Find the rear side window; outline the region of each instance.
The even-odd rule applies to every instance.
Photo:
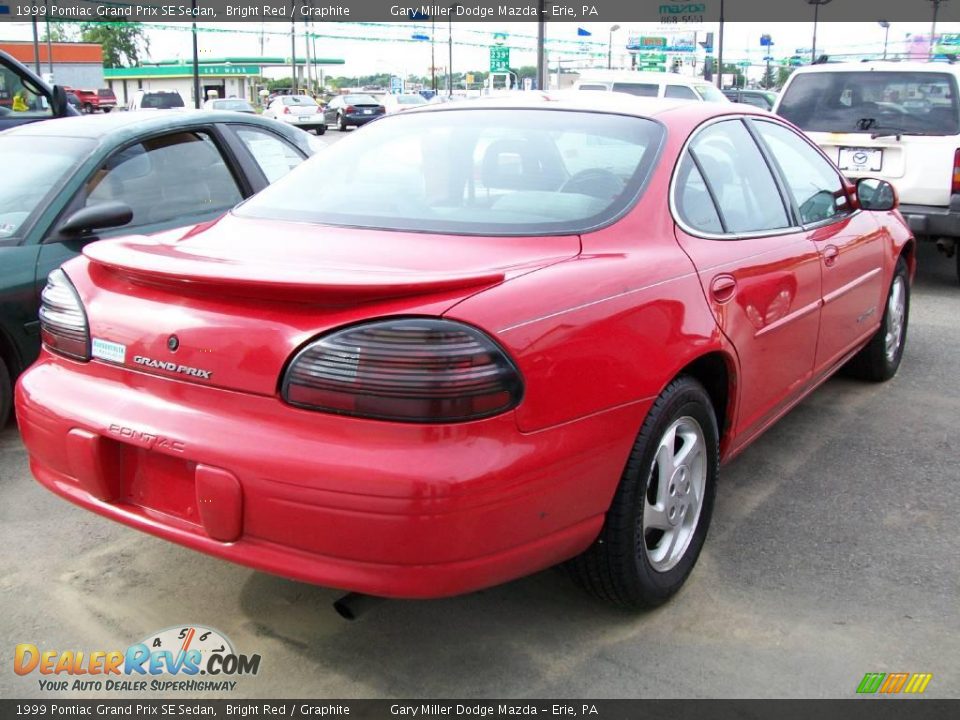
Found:
[[[659,93],[659,84],[635,83],[614,83],[611,89],[615,92],[621,92],[643,97],[657,97]]]
[[[253,156],[270,184],[285,175],[305,160],[302,155],[290,145],[271,133],[250,127],[237,129],[236,134]]]
[[[804,225],[822,222],[848,213],[849,207],[845,191],[837,171],[816,150],[791,130],[771,122],[756,121],[754,126],[766,144],[780,168],[800,213],[800,220]]]
[[[717,203],[720,219],[726,233],[738,234],[771,231],[790,227],[787,213],[773,176],[753,138],[740,120],[730,120],[712,124],[697,134],[690,146],[689,151],[699,165]]]
[[[606,91],[607,89],[606,85],[592,84],[582,84],[579,86],[579,90],[600,91]]]
[[[698,95],[689,87],[678,85],[667,85],[665,92],[665,97],[668,98],[695,100],[699,100]]]
[[[133,219],[123,230],[182,219],[185,226],[198,216],[226,210],[242,200],[241,192],[216,145],[204,132],[177,132],[144,141],[115,152],[87,183],[85,207],[109,201],[120,201],[133,209]]]
[[[710,234],[722,234],[724,230],[715,206],[701,174],[687,152],[685,154],[678,171],[676,202],[678,213],[685,224],[696,230]]]
[[[784,91],[777,113],[806,131],[854,133],[858,132],[871,134],[881,131],[894,131],[904,134],[927,135],[956,135],[960,130],[960,115],[954,78],[948,73],[898,71],[825,72],[797,74]]]

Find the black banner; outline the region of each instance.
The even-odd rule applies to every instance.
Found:
[[[960,716],[960,700],[878,699],[841,700],[442,700],[126,700],[36,700],[30,701],[0,700],[0,719],[58,720],[65,718],[263,718],[351,718],[355,720],[441,720],[445,718],[496,720],[521,717],[578,718],[589,720],[811,720],[941,720]]]
[[[19,22],[36,19],[66,22],[75,21],[223,22],[360,21],[412,21],[497,22],[538,21],[583,23],[591,21],[656,22],[664,25],[717,22],[723,17],[726,22],[771,21],[812,22],[816,11],[819,22],[906,21],[930,21],[936,4],[939,21],[960,21],[960,2],[921,0],[822,0],[815,6],[808,1],[734,0],[549,0],[467,0],[418,3],[412,0],[195,0],[138,0],[35,0],[31,2],[0,0],[0,21]]]

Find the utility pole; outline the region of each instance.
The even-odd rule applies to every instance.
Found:
[[[35,70],[38,75],[42,73],[40,62],[38,24],[37,19],[34,15],[32,19],[33,42],[34,48],[34,60]]]
[[[431,83],[434,94],[437,92],[436,68],[435,63],[435,37],[436,29],[435,16],[431,16]]]
[[[938,16],[939,9],[941,2],[946,2],[946,0],[932,0],[933,4],[933,16],[930,34],[929,53],[929,58],[932,59],[934,55],[934,49]]]
[[[291,0],[291,66],[292,78],[292,94],[297,94],[298,89],[298,85],[296,65],[296,44],[295,21],[295,0]]]
[[[45,8],[47,9],[46,16],[46,33],[48,56],[48,71],[51,76],[53,75],[53,52],[50,28],[49,0],[45,0]]]
[[[717,87],[722,90],[723,76],[723,54],[724,32],[724,0],[720,0],[720,13],[718,46],[717,59]]]
[[[548,85],[548,69],[546,66],[545,43],[545,24],[546,0],[538,0],[539,9],[538,20],[537,51],[537,88],[542,91],[547,89]]]
[[[200,109],[201,105],[199,71],[198,48],[197,25],[195,21],[192,24],[192,66],[193,80],[194,102],[196,109]],[[192,0],[192,6],[194,17],[196,17],[197,4],[197,0]]]

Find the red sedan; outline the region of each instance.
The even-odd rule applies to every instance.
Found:
[[[51,275],[41,302],[42,357],[17,383],[17,414],[34,475],[48,489],[96,513],[197,550],[290,578],[380,596],[423,598],[467,593],[566,561],[575,580],[602,598],[627,606],[655,605],[677,592],[697,561],[708,530],[720,467],[843,365],[869,381],[893,377],[904,353],[915,245],[888,183],[868,179],[851,186],[814,144],[780,118],[735,104],[662,102],[611,95],[604,98],[479,102],[414,110],[386,118],[324,151],[219,220],[166,234],[97,242]]]

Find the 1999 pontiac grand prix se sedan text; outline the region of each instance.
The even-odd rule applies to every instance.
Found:
[[[41,300],[43,353],[17,384],[16,405],[33,472],[43,485],[80,506],[185,546],[287,577],[374,595],[424,598],[466,593],[567,561],[574,579],[602,598],[627,606],[656,605],[678,590],[697,561],[710,521],[720,466],[844,364],[865,380],[892,378],[902,361],[915,247],[888,183],[867,179],[851,186],[822,153],[787,122],[744,106],[610,98],[479,101],[398,113],[335,145],[217,220],[161,235],[99,241],[51,275]]]

